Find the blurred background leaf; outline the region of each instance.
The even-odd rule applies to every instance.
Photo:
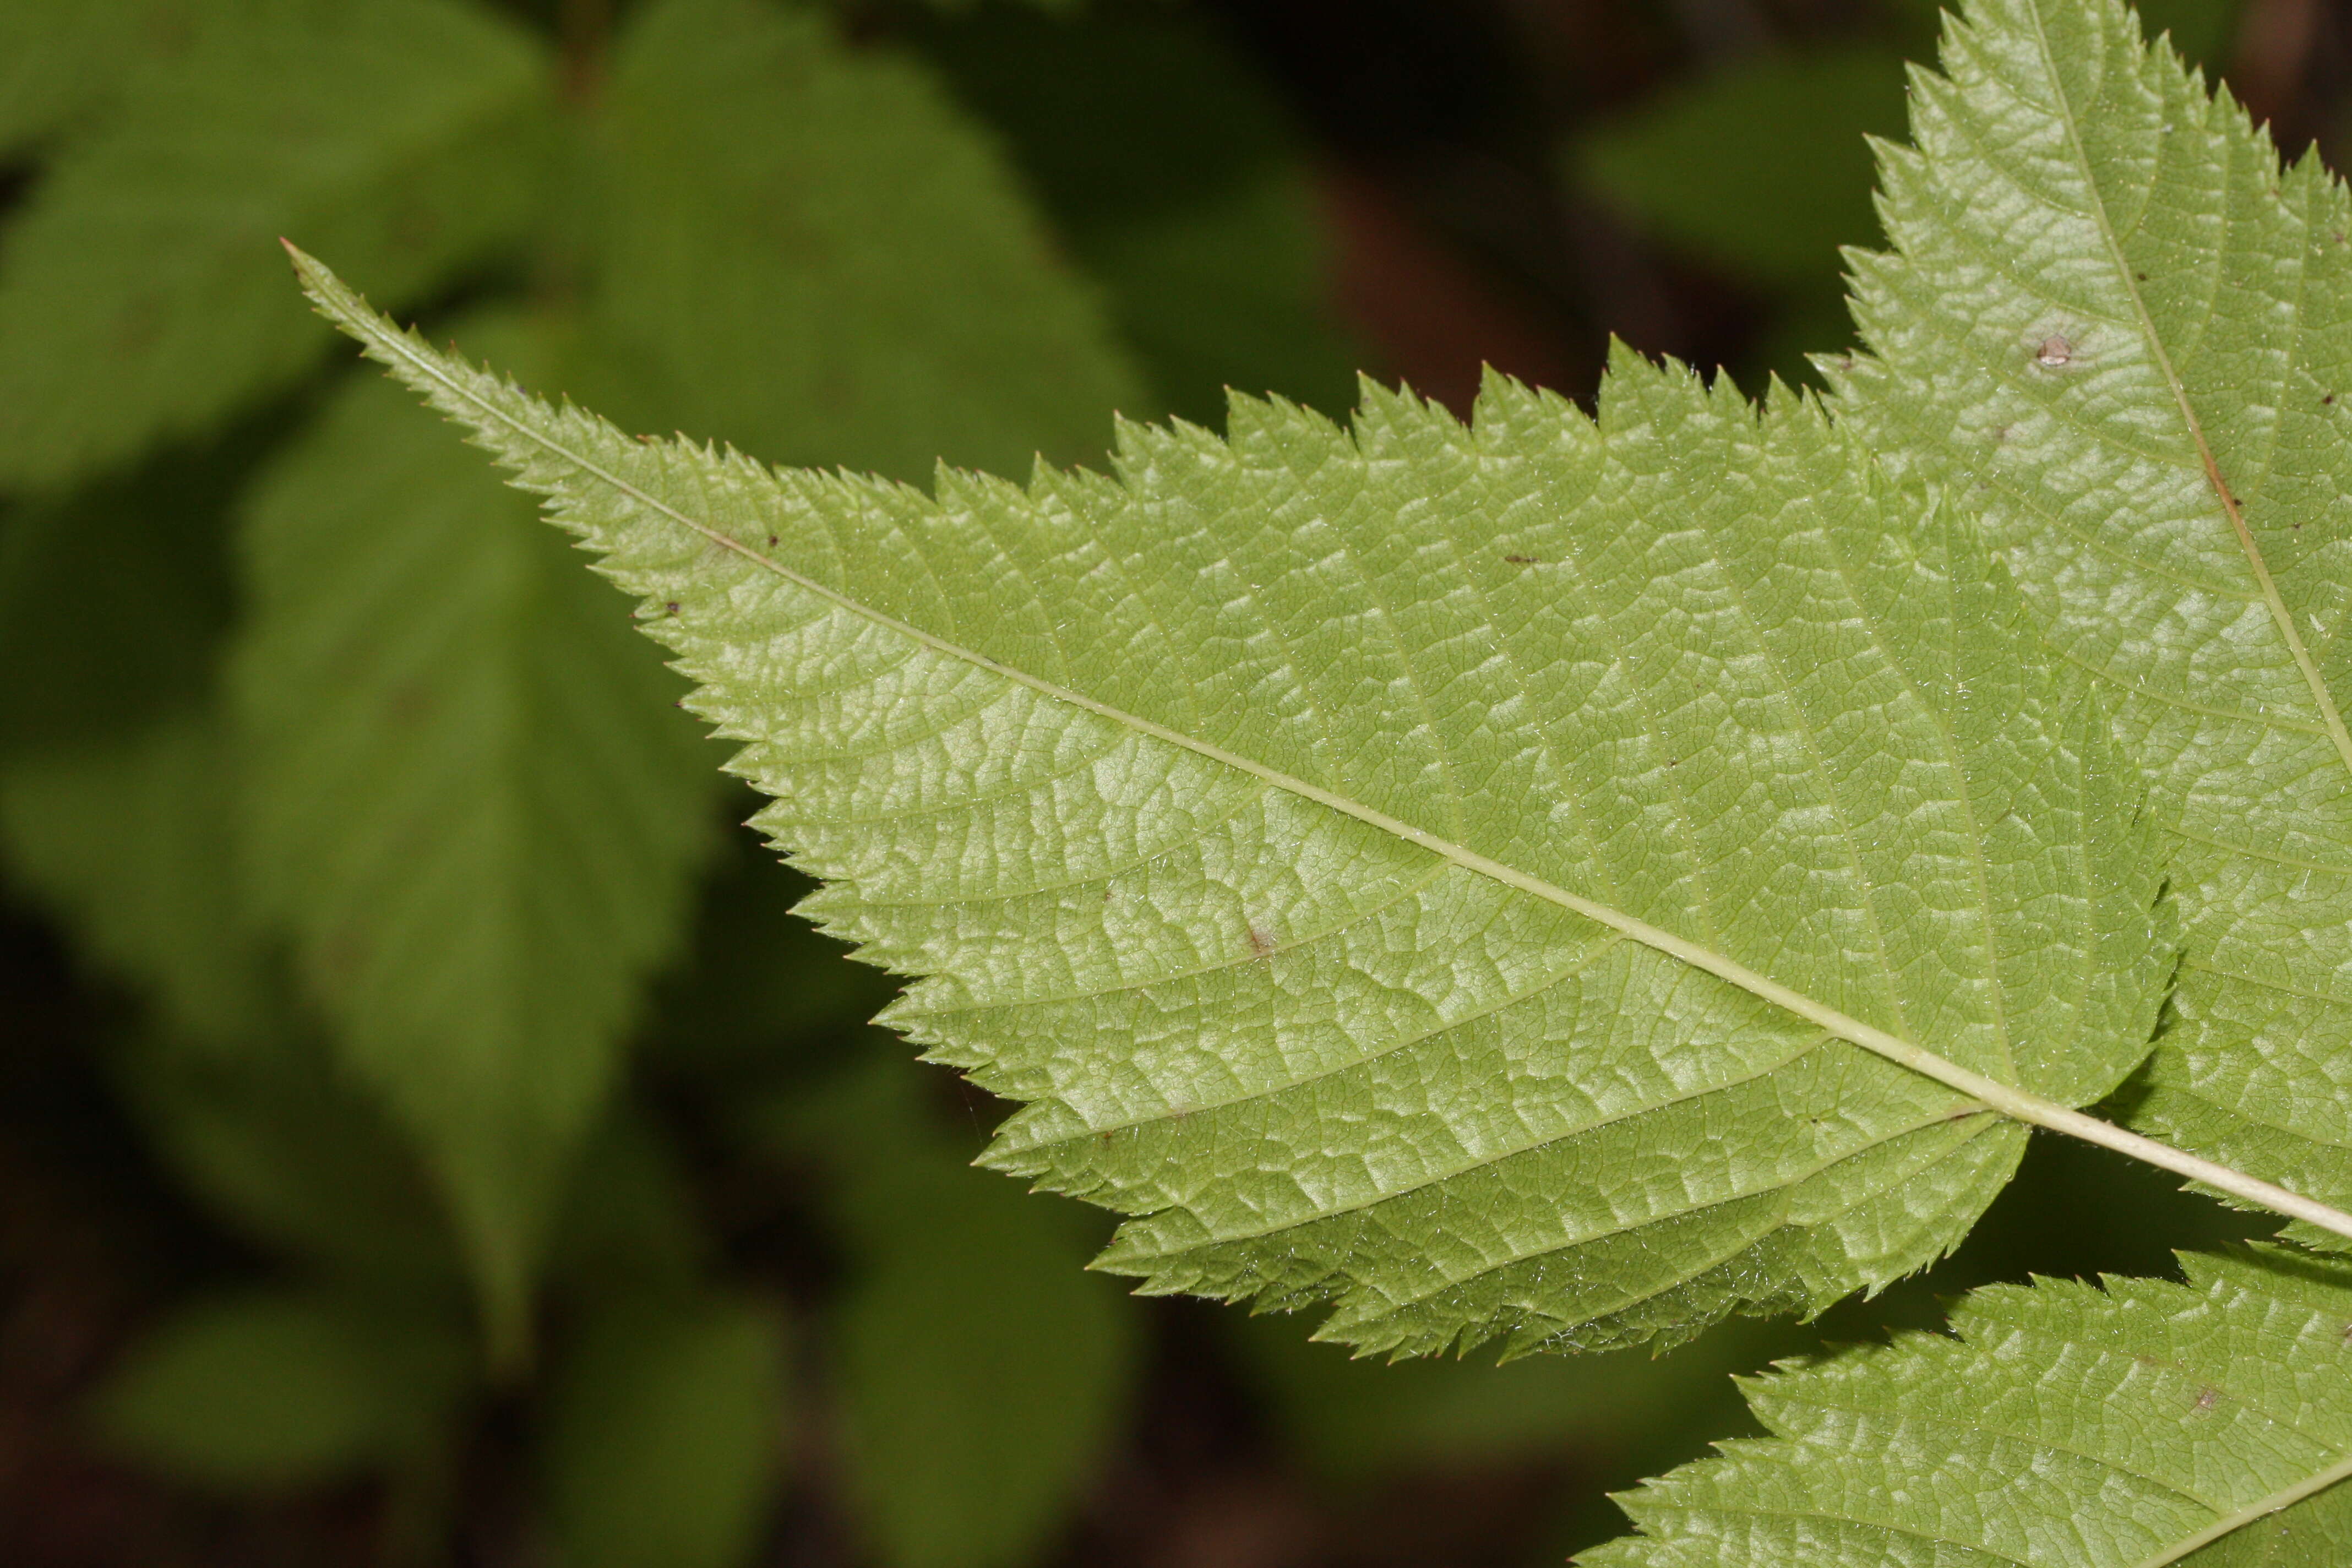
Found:
[[[1038,200],[1076,258],[1107,287],[1115,321],[1141,360],[1165,412],[1220,427],[1228,387],[1257,395],[1274,390],[1337,416],[1353,407],[1360,355],[1328,297],[1328,243],[1298,137],[1268,84],[1203,16],[1165,6],[1094,7],[1073,20],[1000,5],[954,26],[933,26],[917,36],[959,96],[1009,142]]]
[[[355,1071],[377,1088],[443,1186],[481,1290],[496,1360],[524,1354],[531,1275],[572,1153],[600,1113],[648,973],[673,947],[705,835],[717,758],[674,706],[680,690],[536,509],[387,383],[352,382],[257,479],[244,539],[251,608],[236,649],[233,688],[246,767],[248,858],[257,907],[290,932],[301,973]],[[526,321],[475,320],[463,335],[531,375],[551,371],[558,349]]]
[[[89,965],[145,994],[163,1027],[193,1042],[232,1052],[277,1027],[265,950],[237,896],[238,873],[230,837],[235,787],[228,741],[211,709],[200,706],[83,748],[22,758],[0,775],[0,832],[20,894],[37,898],[77,931]]]
[[[321,358],[329,334],[298,300],[289,301],[267,240],[295,230],[365,261],[382,293],[410,302],[453,268],[475,264],[520,239],[529,225],[548,104],[545,63],[527,35],[484,8],[451,0],[255,0],[190,8],[190,38],[88,134],[67,144],[40,177],[0,242],[0,488],[53,488],[140,454],[157,440],[207,430],[247,400],[279,390]]]
[[[1122,1405],[1134,1349],[1134,1306],[1111,1280],[1083,1272],[1107,1229],[1087,1215],[1027,1194],[970,1165],[982,1142],[973,1124],[960,1138],[926,1101],[936,1086],[913,1064],[888,1058],[889,1037],[872,1032],[873,1060],[845,1074],[823,1094],[793,1096],[754,1120],[752,1131],[784,1150],[810,1152],[828,1170],[831,1214],[847,1253],[848,1283],[833,1313],[834,1366],[846,1489],[876,1555],[891,1568],[1008,1568],[1046,1547],[1095,1470]]]
[[[618,40],[600,135],[610,163],[591,197],[598,244],[592,318],[616,363],[620,416],[696,432],[775,462],[842,466],[921,481],[938,461],[1022,476],[1041,449],[1059,461],[1097,458],[1109,445],[1111,409],[1145,412],[1126,355],[1109,336],[1094,289],[1062,262],[989,144],[946,100],[919,62],[884,49],[847,50],[822,16],[751,0],[652,0]]]
[[[781,1458],[786,1414],[782,1328],[772,1312],[752,1302],[719,1296],[621,1297],[595,1302],[576,1326],[543,1413],[551,1525],[564,1568],[728,1568],[745,1560],[760,1533]]]
[[[79,0],[73,4],[40,4],[18,0],[0,7],[0,158],[13,156],[33,143],[74,128],[110,108],[142,69],[152,67],[187,47],[194,19],[194,0]]]
[[[1818,284],[1826,271],[1822,258],[1845,245],[1871,243],[1879,237],[1871,199],[1874,167],[1865,138],[1899,136],[1906,121],[1903,58],[1892,49],[1860,46],[1806,53],[1772,51],[1741,58],[1646,104],[1637,112],[1583,139],[1572,154],[1579,174],[1662,238],[1759,283],[1792,289]]]
[[[348,1478],[373,1465],[392,1464],[428,1447],[465,1385],[467,1345],[462,1321],[402,1312],[382,1298],[361,1300],[294,1291],[257,1291],[189,1303],[159,1326],[97,1393],[91,1414],[104,1442],[215,1488],[276,1491]]]

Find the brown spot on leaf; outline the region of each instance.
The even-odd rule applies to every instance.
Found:
[[[665,604],[665,614],[674,616],[678,614],[680,609],[680,602],[669,601]]]
[[[1512,554],[1502,557],[1508,563],[1526,565],[1541,563],[1538,558],[1524,555]]]
[[[2196,1409],[2208,1410],[2216,1406],[2220,1399],[2219,1391],[2210,1387],[2200,1389],[2196,1400]]]
[[[2073,362],[2074,352],[2074,345],[2063,336],[2053,333],[2041,341],[2035,354],[2035,362],[2045,367],[2061,367]]]
[[[1276,949],[1276,944],[1274,936],[1257,924],[1252,924],[1248,929],[1247,937],[1254,957],[1268,957]]]

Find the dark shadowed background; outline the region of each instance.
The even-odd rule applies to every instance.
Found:
[[[301,308],[273,239],[287,234],[425,330],[634,426],[727,439],[762,458],[928,480],[933,458],[1022,477],[1031,458],[1102,462],[1114,415],[1219,423],[1228,385],[1345,416],[1358,369],[1468,412],[1484,365],[1590,399],[1612,337],[1761,386],[1847,344],[1837,247],[1874,241],[1865,134],[1901,134],[1905,59],[1933,56],[1927,0],[0,0],[0,1560],[26,1568],[388,1563],[593,1568],[1438,1568],[1555,1563],[1622,1527],[1605,1495],[1748,1427],[1728,1375],[1834,1341],[1936,1326],[1940,1295],[2038,1269],[2162,1271],[2169,1250],[2255,1227],[2095,1149],[2042,1145],[1961,1252],[1931,1274],[1812,1323],[1734,1322],[1671,1354],[1375,1364],[1308,1342],[1312,1320],[1129,1295],[1083,1268],[1108,1219],[967,1165],[1003,1108],[865,1022],[892,991],[788,913],[807,886],[736,826],[751,811],[625,613],[474,453],[368,373]],[[2323,0],[2166,0],[2147,10],[2296,150],[2352,142],[2352,11]]]

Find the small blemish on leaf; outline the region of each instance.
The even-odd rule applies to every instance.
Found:
[[[1509,563],[1525,565],[1541,563],[1538,558],[1528,556],[1513,554],[1504,556],[1503,559]]]
[[[1254,955],[1259,957],[1269,956],[1275,950],[1276,944],[1273,936],[1259,925],[1252,924],[1248,929],[1248,941]]]
[[[2200,1389],[2196,1400],[2196,1408],[2202,1410],[2211,1409],[2219,1404],[2220,1396],[2218,1390],[2209,1387]]]
[[[2072,363],[2074,356],[2074,345],[2063,336],[2053,333],[2041,341],[2035,354],[2035,363],[2045,367],[2061,367]]]
[[[772,548],[778,542],[778,536],[772,534],[766,536],[766,545]]]
[[[679,602],[674,601],[667,601],[665,605],[665,614],[674,616],[679,613],[680,607]]]
[[[2336,401],[2336,395],[2330,393],[2324,395],[2321,400],[2323,405],[2332,405]]]

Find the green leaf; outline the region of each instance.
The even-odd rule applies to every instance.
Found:
[[[1914,149],[1882,152],[1891,256],[1853,256],[1856,317],[1871,355],[1832,365],[1844,419],[1902,467],[1965,489],[1982,509],[2052,647],[2113,692],[2123,744],[2149,773],[2152,810],[2166,828],[2186,952],[2175,1006],[2131,1119],[2169,1139],[2333,1204],[2352,1198],[2352,742],[2342,714],[2348,680],[2352,456],[2352,198],[2312,157],[2284,172],[2267,138],[2166,52],[2149,50],[2116,0],[1978,0],[1947,35],[1943,73],[1914,81]]]
[[[1906,1335],[1890,1347],[1853,1347],[1748,1384],[1748,1402],[1773,1436],[1738,1443],[1620,1500],[1645,1534],[1580,1556],[1586,1568],[1723,1568],[1861,1564],[2060,1568],[2237,1568],[2335,1563],[2352,1559],[2352,1272],[2282,1248],[2263,1248],[2225,1258],[2184,1256],[2189,1283],[2110,1279],[2105,1291],[2067,1280],[1978,1290],[1954,1311],[1953,1336]]]
[[[698,428],[773,460],[845,465],[920,478],[937,458],[998,468],[1024,466],[1039,449],[1065,460],[1101,452],[1113,408],[1139,401],[1134,375],[1112,343],[1090,289],[1056,262],[993,151],[913,60],[842,46],[821,14],[742,0],[657,0],[637,17],[615,51],[604,142],[609,163],[596,216],[595,326],[626,373],[627,394],[649,423]]]
[[[387,1311],[381,1297],[364,1306],[332,1296],[290,1291],[260,1291],[196,1303],[182,1310],[133,1348],[97,1392],[92,1414],[100,1436],[116,1451],[187,1479],[234,1491],[279,1491],[343,1479],[366,1468],[399,1462],[432,1442],[466,1385],[465,1337],[452,1321]]]
[[[556,503],[702,687],[692,703],[744,746],[734,767],[778,801],[756,820],[829,886],[803,907],[873,963],[927,977],[882,1016],[989,1089],[1029,1104],[1001,1129],[989,1163],[1133,1215],[1102,1262],[1160,1290],[1336,1307],[1324,1335],[1398,1353],[1506,1336],[1515,1349],[1673,1336],[1740,1306],[1810,1310],[1916,1268],[1952,1246],[2015,1165],[2028,1118],[2093,1135],[2103,1126],[2058,1109],[2105,1095],[2142,1056],[2168,963],[2148,837],[2086,688],[2028,657],[2022,609],[1961,518],[1887,484],[1813,407],[1781,395],[1768,411],[1623,356],[1598,421],[1498,377],[1468,429],[1421,402],[1369,389],[1351,434],[1287,406],[1235,402],[1230,446],[1195,428],[1124,430],[1117,479],[1043,470],[1029,489],[943,472],[938,496],[627,437],[402,336],[307,257],[299,259],[321,307]]]
[[[145,75],[121,115],[56,161],[0,246],[0,487],[56,486],[136,455],[158,439],[199,431],[296,379],[316,362],[326,337],[285,295],[268,241],[285,232],[331,237],[340,251],[364,258],[389,293],[412,300],[516,237],[530,215],[549,104],[546,66],[530,39],[481,7],[448,0],[258,0],[200,8],[194,37],[167,68]]]
[[[1073,1214],[969,1167],[971,1151],[932,1123],[913,1064],[881,1059],[812,1101],[788,1100],[768,1131],[790,1146],[814,1144],[830,1170],[827,1190],[851,1264],[851,1282],[835,1310],[837,1381],[846,1489],[878,1558],[890,1568],[1004,1568],[1038,1560],[1093,1479],[1127,1399],[1136,1333],[1131,1307],[1109,1283],[1081,1272],[1093,1241]]]
[[[1582,182],[1658,235],[1746,279],[1774,287],[1802,288],[1833,274],[1837,247],[1878,237],[1871,200],[1871,157],[1864,137],[1898,132],[1903,122],[1904,68],[1899,58],[1884,48],[1853,46],[1806,54],[1768,54],[1735,62],[1646,103],[1631,115],[1591,132],[1570,150],[1569,160]]]
[[[733,1568],[750,1560],[777,1489],[785,1413],[782,1330],[772,1312],[756,1303],[718,1296],[676,1300],[624,1296],[601,1300],[563,1352],[544,1415],[543,1459],[547,1503],[562,1568]]]
[[[301,973],[350,1065],[417,1142],[446,1195],[480,1287],[493,1340],[511,1352],[527,1310],[529,1280],[572,1156],[601,1113],[646,983],[680,935],[712,794],[709,756],[672,704],[681,688],[614,617],[563,542],[394,389],[372,379],[355,382],[260,481],[247,524],[251,610],[236,653],[234,689],[247,771],[250,879],[259,910],[291,930]],[[555,356],[534,330],[488,324],[480,332],[523,361],[552,370]]]

